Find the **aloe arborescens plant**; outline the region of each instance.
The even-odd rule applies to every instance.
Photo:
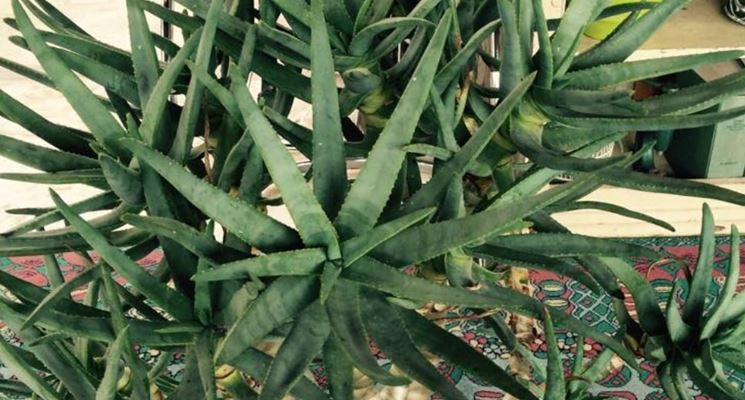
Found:
[[[736,356],[742,311],[730,277],[718,305],[705,314],[701,294],[709,285],[706,263],[712,245],[708,236],[681,317],[672,302],[665,315],[649,300],[649,286],[618,257],[656,257],[654,252],[636,245],[570,234],[550,214],[589,206],[670,227],[665,222],[609,204],[577,201],[603,184],[745,203],[744,195],[703,184],[629,173],[635,155],[596,161],[590,155],[632,129],[678,128],[710,124],[744,113],[743,109],[704,114],[696,113],[745,88],[745,73],[638,102],[617,85],[742,56],[734,51],[639,62],[623,62],[684,0],[667,0],[640,17],[641,6],[608,7],[605,1],[574,0],[563,19],[547,21],[535,1],[268,1],[178,0],[190,12],[181,14],[145,0],[126,0],[133,52],[113,48],[96,40],[45,0],[12,0],[15,18],[5,21],[22,34],[10,40],[35,54],[45,72],[34,71],[2,58],[3,66],[60,91],[88,128],[86,132],[55,124],[0,90],[0,114],[35,134],[55,148],[40,147],[2,136],[2,155],[42,171],[38,174],[3,174],[3,178],[46,184],[81,183],[104,190],[100,195],[69,205],[52,191],[53,210],[24,210],[36,215],[0,238],[0,255],[44,255],[53,285],[49,291],[0,272],[1,282],[16,298],[0,298],[0,317],[31,346],[23,349],[0,344],[0,356],[22,382],[8,388],[50,398],[252,398],[303,398],[352,399],[355,370],[384,385],[404,385],[414,380],[447,398],[465,398],[430,362],[428,355],[443,359],[518,398],[584,398],[589,385],[566,381],[552,327],[579,332],[635,366],[634,350],[659,361],[660,376],[669,395],[685,398],[680,386],[686,371],[704,392],[737,399],[744,395],[725,380],[721,367],[741,369]],[[429,319],[421,310],[433,302],[481,312],[516,352],[522,349],[495,309],[543,320],[550,345],[545,388],[522,381]],[[620,330],[612,337],[534,299],[504,287],[494,262],[554,271],[614,297]],[[187,363],[180,383],[163,376],[162,362],[150,369],[132,351],[133,344],[187,352]],[[582,28],[600,16],[630,11],[627,21],[599,45],[575,56]],[[65,282],[52,255],[69,250],[101,256],[81,274]],[[181,29],[185,40],[181,46],[148,30],[145,12]],[[330,381],[326,392],[303,375],[308,364],[320,356]],[[313,127],[300,126],[287,117],[297,99],[312,104]],[[498,88],[483,85],[473,78],[478,59],[501,74]],[[135,261],[160,246],[165,258],[151,275]],[[369,351],[370,339],[388,355],[400,374],[381,367]],[[620,282],[630,290],[642,318],[634,321],[624,308]],[[482,50],[481,43],[498,29],[504,43],[497,57]],[[518,151],[531,158],[533,165],[516,179],[510,159]],[[265,213],[267,205],[284,205],[294,224],[286,226]],[[574,175],[573,182],[538,193],[555,175],[567,171]],[[309,171],[301,171],[287,143],[313,163]],[[433,162],[432,179],[423,183],[419,167],[421,158]],[[350,158],[364,161],[359,175],[351,181],[346,170]],[[262,78],[262,90],[257,97],[246,87],[249,74]],[[86,284],[88,295],[82,304],[69,299],[72,290]],[[91,93],[78,74],[105,88],[104,98]],[[274,355],[257,347],[270,338],[282,342]],[[279,190],[280,198],[263,197],[271,184]],[[105,215],[86,220],[81,214],[106,209]],[[29,12],[49,28],[42,31],[31,22]],[[539,52],[532,55],[533,33],[539,34]],[[112,271],[127,279],[126,288],[112,279]],[[70,227],[42,230],[63,219]],[[165,64],[156,58],[156,48],[170,56]],[[362,125],[349,117],[357,109]],[[512,234],[528,228],[540,234]],[[404,270],[417,265],[416,275]]]

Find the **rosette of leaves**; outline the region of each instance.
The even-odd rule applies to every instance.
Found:
[[[265,1],[255,10],[252,2],[182,1],[192,14],[178,14],[149,1],[127,0],[132,52],[118,50],[94,39],[45,0],[13,0],[13,25],[23,35],[11,40],[35,53],[44,73],[2,59],[2,65],[61,92],[87,127],[87,132],[55,124],[0,91],[0,115],[28,129],[55,148],[42,147],[3,137],[2,155],[42,171],[38,174],[3,174],[3,178],[44,184],[81,183],[105,190],[100,195],[69,205],[52,192],[56,208],[13,211],[34,216],[0,238],[0,255],[44,255],[53,289],[47,291],[0,272],[1,283],[15,296],[0,298],[0,316],[29,345],[25,349],[2,345],[0,356],[16,373],[21,383],[7,383],[8,391],[35,393],[44,398],[175,398],[256,397],[246,377],[261,383],[260,398],[352,398],[353,369],[384,385],[403,385],[413,379],[447,398],[464,398],[422,353],[432,354],[521,399],[558,396],[566,391],[553,349],[544,390],[521,381],[416,311],[421,304],[440,303],[478,312],[504,310],[544,320],[550,333],[554,325],[594,338],[633,366],[635,357],[621,341],[499,284],[500,276],[476,260],[495,260],[555,271],[584,283],[593,290],[620,293],[613,270],[596,257],[656,256],[642,247],[570,234],[546,215],[621,174],[632,158],[579,175],[572,183],[534,195],[557,171],[537,158],[537,168],[474,208],[465,207],[463,177],[487,157],[485,147],[505,141],[495,134],[521,123],[545,86],[543,73],[514,72],[504,55],[501,70],[519,77],[502,86],[496,108],[471,93],[468,73],[482,40],[507,19],[499,20],[489,2],[331,2]],[[169,351],[186,351],[188,362],[179,383],[163,375],[166,358],[150,368],[131,350],[134,344]],[[52,255],[65,251],[85,252],[92,249],[101,257],[73,280],[65,281]],[[664,183],[652,187],[742,203],[742,195],[697,184]],[[182,29],[185,41],[181,46],[148,30],[145,11]],[[312,104],[313,129],[294,124],[286,116],[296,98]],[[303,375],[308,363],[320,357],[329,377],[328,394]],[[422,151],[438,155],[431,181],[422,183],[416,158]],[[447,284],[404,273],[407,266],[431,266],[450,278]],[[372,339],[407,376],[395,375],[378,364],[368,346]],[[152,275],[135,262],[158,246],[166,257]],[[288,227],[264,213],[266,206],[279,204],[287,208],[295,224]],[[312,162],[312,169],[303,175],[285,144],[289,142]],[[264,89],[256,100],[245,86],[250,73],[262,77]],[[364,156],[364,167],[352,182],[347,175],[346,160]],[[520,350],[500,318],[489,319],[506,343]],[[282,340],[277,354],[267,354],[256,347],[268,340]],[[529,225],[550,234],[502,236]],[[478,117],[479,103],[489,116],[466,128],[466,111]],[[359,128],[347,116],[356,108],[365,115],[367,127]],[[105,98],[93,94],[77,74],[105,88]],[[69,293],[83,285],[88,289],[84,303],[71,301]],[[521,21],[539,11],[525,1]],[[263,197],[270,184],[279,189],[280,199]],[[580,145],[579,153],[589,151],[604,138]],[[50,30],[39,30],[29,18],[30,12]],[[166,64],[157,60],[156,48],[170,56]],[[112,280],[112,271],[128,281],[125,287]],[[103,210],[104,215],[86,220],[80,215]],[[62,219],[69,227],[43,230]],[[336,73],[345,79],[344,89],[337,88]],[[708,124],[730,115],[714,113]],[[542,32],[532,21],[527,28]],[[575,20],[575,9],[564,20]],[[183,102],[171,96],[185,93]]]

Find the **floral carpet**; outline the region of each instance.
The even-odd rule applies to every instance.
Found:
[[[547,272],[531,272],[531,281],[537,298],[574,316],[602,330],[610,332],[615,329],[615,321],[609,318],[610,297],[598,297],[578,283]],[[659,250],[663,258],[652,266],[645,260],[634,260],[635,268],[648,278],[658,293],[660,302],[665,302],[672,289],[673,281],[682,276],[681,265],[694,266],[698,251],[697,238],[690,237],[667,238],[633,239],[632,242]],[[668,398],[661,392],[652,365],[642,360],[639,373],[620,363],[610,363],[616,367],[609,376],[592,387],[591,392],[599,397],[629,400],[660,400]],[[448,326],[455,334],[500,364],[506,365],[508,353],[496,336],[482,324],[466,319],[457,319]],[[487,387],[468,376],[461,370],[442,362],[438,369],[459,387],[469,399],[480,400],[502,399],[506,396],[495,388]],[[0,269],[11,274],[40,286],[48,285],[43,260],[39,257],[0,258]],[[714,278],[721,286],[727,266],[729,247],[727,236],[718,239]],[[558,332],[558,342],[568,369],[571,364],[577,344],[577,339],[572,333]],[[63,272],[68,279],[84,269],[83,259],[73,254],[63,254],[58,259]],[[173,359],[168,370],[171,376],[178,379],[183,369],[184,359],[183,354],[168,354]],[[540,363],[546,356],[543,337],[539,336],[528,346]],[[309,371],[321,387],[327,385],[321,363],[312,365]],[[143,267],[152,268],[161,257],[160,251],[156,251],[139,261]],[[586,359],[597,355],[600,349],[598,345],[586,340],[583,344]],[[161,354],[157,350],[140,349],[141,358],[152,364]],[[20,342],[6,327],[0,331],[5,340],[15,343]],[[13,379],[13,373],[0,365],[0,378]],[[730,376],[735,383],[745,386],[745,376]],[[381,364],[387,364],[385,356],[372,347]],[[741,248],[743,263],[741,277],[745,275],[745,244]],[[82,299],[84,292],[73,293],[73,298]],[[718,288],[712,285],[712,297],[716,295]],[[698,396],[695,400],[704,400],[704,396]],[[692,393],[696,393],[695,387],[691,386]]]

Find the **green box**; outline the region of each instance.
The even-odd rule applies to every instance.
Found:
[[[685,178],[737,178],[745,176],[745,117],[738,118],[712,126],[676,131],[668,149],[664,154],[677,176]],[[717,107],[706,111],[708,112],[745,106],[745,96],[738,96],[729,99]]]

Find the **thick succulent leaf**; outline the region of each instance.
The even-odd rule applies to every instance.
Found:
[[[336,221],[341,237],[346,238],[369,231],[376,223],[388,200],[406,155],[403,146],[409,144],[421,115],[424,110],[442,52],[447,39],[450,26],[450,14],[448,13],[441,21],[429,45],[390,119],[381,133],[343,204]]]
[[[507,235],[494,237],[487,240],[487,244],[494,245],[528,253],[535,253],[548,255],[554,257],[569,257],[591,255],[623,258],[630,257],[643,257],[651,259],[660,258],[657,253],[642,246],[624,242],[574,234],[548,233],[541,234],[521,235]]]
[[[599,89],[616,86],[621,84],[674,73],[691,69],[699,66],[732,60],[742,57],[745,53],[741,51],[720,51],[710,53],[669,57],[638,61],[609,64],[605,64],[592,68],[584,69],[567,74],[557,83],[563,87],[567,87],[586,90]]]
[[[353,365],[343,350],[342,345],[338,337],[331,331],[323,350],[324,369],[328,378],[329,393],[332,399],[337,400],[347,399],[353,397],[354,388],[353,375],[354,369]]]
[[[378,21],[367,26],[355,35],[349,45],[349,53],[354,56],[363,56],[371,50],[376,36],[386,31],[396,29],[404,29],[422,26],[434,26],[431,22],[425,19],[405,17],[392,17]]]
[[[18,124],[26,129],[36,136],[55,147],[67,152],[83,155],[92,155],[93,153],[88,144],[93,138],[92,136],[86,137],[80,134],[78,131],[52,123],[1,90],[0,91],[0,114],[5,118]]]
[[[206,329],[198,335],[194,345],[194,354],[196,358],[199,375],[202,386],[203,399],[208,400],[216,400],[217,388],[215,377],[215,370],[213,349],[214,345],[212,333],[209,329]]]
[[[384,38],[379,43],[366,58],[370,60],[377,60],[389,54],[408,37],[413,28],[411,27],[402,27],[396,29]],[[425,18],[433,9],[439,5],[442,0],[425,0],[418,2],[407,16],[410,18]]]
[[[537,68],[539,74],[537,82],[537,86],[547,88],[551,88],[553,84],[554,74],[554,59],[551,39],[542,3],[540,0],[532,0],[533,16],[536,31],[538,36],[539,48],[538,54],[535,56]],[[528,34],[531,39],[529,48],[532,53],[532,28]]]
[[[291,319],[313,302],[318,295],[319,284],[316,277],[281,277],[272,283],[256,300],[252,302],[241,316],[229,330],[224,340],[218,347],[216,353],[219,360],[226,363],[234,363],[241,354],[272,331]]]
[[[333,331],[332,335],[337,336],[343,351],[351,363],[364,374],[376,381],[389,386],[397,386],[409,384],[409,380],[404,377],[392,375],[380,366],[370,350],[369,338],[365,330],[360,310],[360,300],[359,288],[356,283],[344,280],[341,284],[336,285],[326,302],[329,318]]]
[[[320,272],[320,267],[326,260],[326,249],[312,248],[293,251],[274,253],[232,262],[199,273],[192,278],[197,281],[221,281],[246,278],[250,277],[302,275],[312,275]]]
[[[577,56],[572,64],[573,69],[584,68],[596,65],[620,62],[626,59],[635,51],[674,14],[692,0],[669,0],[661,3],[629,25],[624,32],[608,38],[589,50]]]
[[[311,66],[312,74],[311,78],[313,107],[313,190],[320,204],[330,219],[335,218],[346,194],[348,185],[347,180],[344,143],[339,105],[339,100],[333,56],[329,42],[327,27],[324,15],[324,4],[329,2],[313,1],[311,5],[312,12],[311,19]]]
[[[35,169],[47,172],[54,172],[89,169],[94,169],[98,167],[96,160],[76,154],[59,151],[44,147],[24,142],[4,135],[0,135],[0,155],[4,157]]]
[[[39,7],[34,7],[38,13],[40,10],[48,18],[44,18],[45,23],[51,23],[51,28],[57,28],[61,30],[70,31],[81,36],[86,37],[90,36],[77,24],[65,15],[53,5],[46,0],[34,0],[34,5]],[[24,0],[23,3],[30,6],[32,4],[28,0]],[[38,17],[40,14],[35,13]]]
[[[543,305],[535,299],[515,292],[510,289],[494,286],[490,287],[482,292],[477,292],[455,287],[440,285],[425,279],[409,276],[402,272],[366,256],[354,265],[345,269],[342,274],[342,278],[353,281],[370,288],[389,293],[395,296],[411,300],[486,309],[497,308],[536,318],[542,318]],[[631,366],[636,365],[635,358],[627,349],[610,337],[579,321],[566,315],[562,311],[550,309],[553,318],[557,325],[575,331],[585,332],[587,337],[590,337],[612,349]]]
[[[581,37],[583,32],[590,23],[596,19],[601,12],[610,2],[609,0],[596,1],[594,0],[581,0],[570,3],[552,39],[552,53],[554,60],[554,64],[559,74],[563,74],[571,63],[579,42],[577,38]]]
[[[405,323],[406,329],[416,346],[439,356],[463,369],[469,374],[482,380],[490,385],[501,389],[518,399],[537,400],[536,396],[507,372],[481,353],[475,350],[461,339],[445,330],[413,311],[397,309],[399,315]]]
[[[291,229],[265,215],[249,204],[231,197],[217,188],[193,175],[170,159],[154,150],[134,140],[127,140],[126,145],[139,158],[155,170],[172,185],[187,199],[198,208],[232,233],[248,243],[266,251],[294,248],[297,244],[298,240],[295,232]]]
[[[508,91],[513,91],[524,77],[528,75],[528,66],[526,61],[530,55],[524,54],[524,50],[520,36],[518,16],[515,3],[508,1],[501,1],[497,3],[499,10],[499,14],[503,25],[501,33],[503,44],[502,54],[500,58],[503,65],[500,71],[500,81],[499,86],[501,90]]]
[[[114,193],[126,203],[134,205],[138,205],[143,204],[144,198],[141,179],[139,174],[123,165],[116,160],[105,154],[99,155],[99,162],[108,183]]]
[[[308,366],[320,352],[330,333],[330,326],[326,312],[320,302],[316,302],[304,310],[294,323],[292,329],[284,341],[275,358],[264,381],[260,399],[279,400],[288,394],[305,372]]]
[[[646,222],[659,226],[670,231],[674,232],[675,228],[667,222],[645,214],[619,206],[613,204],[593,201],[579,201],[566,204],[548,207],[546,211],[550,213],[567,212],[576,210],[593,209],[604,211],[616,214]]]
[[[572,279],[586,286],[591,290],[600,294],[600,288],[597,282],[581,267],[572,263],[564,262],[548,256],[539,253],[522,251],[512,248],[496,246],[491,244],[487,244],[468,249],[465,251],[478,257],[501,262],[516,267],[535,268],[553,272]]]
[[[126,348],[129,343],[128,336],[128,327],[125,327],[117,336],[116,340],[110,346],[106,355],[106,366],[104,374],[96,392],[96,400],[112,400],[116,399],[118,392],[117,384],[121,373],[120,359],[123,352],[131,350]]]
[[[523,97],[534,81],[535,76],[531,75],[520,83],[500,104],[481,125],[478,130],[464,146],[449,160],[439,168],[432,178],[405,203],[400,212],[401,214],[437,205],[437,201],[454,179],[462,176],[490,142],[492,137],[497,133],[499,128],[507,119],[515,107],[519,104]]]
[[[549,313],[545,312],[543,317],[547,346],[547,362],[546,371],[547,379],[546,383],[545,400],[564,400],[566,397],[566,385],[564,377],[564,373],[563,364],[561,360],[561,354],[558,345],[551,317]]]
[[[274,358],[256,349],[250,348],[240,355],[233,364],[242,371],[258,380],[265,376],[271,365],[274,361]],[[290,391],[290,393],[298,398],[312,400],[327,400],[328,396],[311,381],[307,377],[302,377]]]
[[[125,154],[117,139],[124,135],[124,131],[114,118],[108,111],[83,83],[64,63],[54,51],[47,45],[39,31],[34,27],[25,11],[17,0],[13,0],[12,4],[19,28],[28,44],[47,73],[52,79],[57,87],[100,143],[113,151],[117,155]]]
[[[201,257],[208,259],[212,263],[239,258],[247,256],[247,254],[226,246],[218,242],[192,227],[178,221],[172,219],[157,217],[149,217],[132,214],[127,214],[122,217],[123,221],[133,226],[162,237],[167,237],[177,242],[188,250]]]
[[[134,0],[127,0],[126,3],[131,46],[132,48],[132,63],[137,84],[140,101],[144,108],[147,104],[159,78],[159,64],[152,35],[143,10]]]
[[[360,304],[364,324],[371,337],[385,354],[389,356],[394,364],[408,375],[429,389],[448,399],[467,399],[464,395],[456,389],[455,385],[449,381],[419,352],[407,331],[404,322],[398,314],[396,307],[388,303],[382,295],[372,290],[366,290],[361,293],[365,299]]]
[[[9,238],[0,238],[0,256],[8,257],[15,256],[34,255],[34,256],[59,253],[74,250],[87,250],[91,248],[79,235],[68,232],[57,232],[52,231],[48,232],[33,233]],[[105,234],[106,238],[114,245],[122,247],[128,247],[141,243],[149,238],[149,234],[139,230],[131,229],[129,230],[117,231]]]
[[[714,265],[715,250],[716,251],[714,219],[710,208],[707,203],[703,205],[703,212],[701,234],[701,238],[699,246],[699,252],[695,269],[693,272],[693,279],[690,284],[689,293],[682,311],[683,313],[683,320],[691,326],[698,326],[702,320],[704,312],[706,298],[708,294],[712,279],[711,275]]]
[[[174,159],[179,162],[183,162],[191,151],[195,134],[199,130],[197,126],[203,106],[202,98],[204,94],[204,87],[197,77],[192,76],[184,103],[170,155]],[[212,0],[209,7],[195,56],[195,69],[208,70],[212,57],[213,49],[218,23],[224,4],[224,0]]]
[[[189,300],[180,293],[153,279],[151,275],[119,249],[111,244],[103,235],[78,215],[65,203],[59,197],[56,193],[51,192],[52,197],[60,211],[68,221],[89,244],[97,251],[101,258],[109,264],[134,287],[144,294],[150,299],[176,318],[182,321],[190,321],[193,317]]]
[[[54,173],[41,173],[37,174],[31,173],[0,173],[0,179],[29,183],[49,185],[81,184],[104,190],[109,190],[110,188],[105,178],[101,169],[87,169],[83,170],[65,171]]]
[[[729,267],[726,279],[723,287],[720,292],[716,302],[713,306],[704,324],[700,338],[703,340],[710,339],[715,333],[720,323],[727,312],[736,292],[737,285],[740,275],[740,249],[739,251],[740,236],[737,227],[733,224],[731,235],[731,245]]]
[[[306,246],[311,247],[323,246],[328,248],[329,255],[333,258],[341,258],[340,250],[337,236],[333,226],[318,202],[313,200],[314,196],[292,157],[272,126],[260,109],[245,86],[239,85],[233,87],[237,102],[241,110],[247,128],[259,149],[265,162],[266,167],[282,195],[283,200]],[[236,81],[245,82],[245,78],[236,71],[232,76]]]
[[[491,22],[483,27],[473,34],[469,40],[463,46],[460,50],[436,75],[434,86],[439,94],[444,92],[447,86],[462,73],[469,62],[471,62],[476,53],[481,47],[486,39],[497,29],[501,26],[501,21],[497,20]]]
[[[342,251],[345,266],[349,266],[359,259],[367,254],[380,244],[394,237],[401,232],[412,226],[428,219],[433,215],[436,209],[434,207],[423,209],[404,216],[400,218],[378,226],[364,235],[355,237],[346,241],[342,245]]]
[[[0,360],[13,372],[15,376],[35,393],[45,399],[62,399],[62,396],[55,391],[47,382],[43,380],[33,368],[25,362],[16,349],[10,344],[4,340],[0,340]]]
[[[584,106],[611,103],[626,99],[630,99],[632,91],[591,90],[571,89],[553,89],[549,90],[537,87],[531,90],[531,97],[543,104],[557,107],[568,106]]]
[[[664,334],[666,330],[664,324],[665,319],[659,306],[656,292],[650,284],[635,270],[625,261],[615,258],[603,258],[602,260],[608,267],[615,277],[626,287],[633,298],[641,327],[645,332],[651,336],[658,336]]]
[[[2,379],[0,382],[0,392],[10,396],[29,397],[33,395],[33,391],[30,389],[23,383],[17,380]]]

